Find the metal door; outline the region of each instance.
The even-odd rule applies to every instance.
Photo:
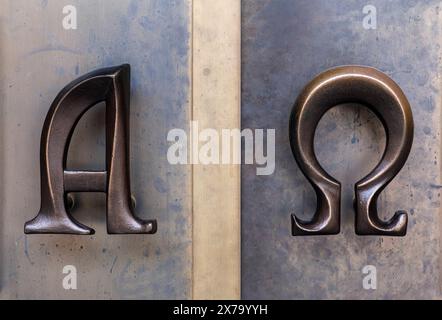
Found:
[[[190,168],[186,166],[171,166],[166,160],[168,143],[166,138],[168,130],[175,127],[187,129],[190,115],[190,25],[191,1],[133,0],[73,1],[17,1],[1,0],[0,5],[0,46],[1,148],[0,171],[1,176],[0,255],[0,298],[39,299],[53,298],[110,299],[160,299],[189,298],[191,294],[191,251]],[[108,235],[106,231],[104,194],[75,194],[74,217],[96,229],[95,236],[49,235],[23,235],[23,221],[33,218],[38,211],[40,203],[39,151],[41,130],[51,103],[59,91],[72,80],[97,68],[123,64],[131,64],[130,145],[132,191],[136,201],[136,215],[146,219],[157,219],[160,231],[153,235]],[[103,169],[105,156],[104,105],[91,110],[81,120],[73,138],[67,166],[74,169]],[[62,286],[63,279],[71,270],[65,266],[74,266],[77,273],[77,290],[67,290]],[[72,27],[72,21],[64,21],[72,11],[76,10],[76,28]]]
[[[242,128],[276,128],[276,166],[273,175],[256,176],[253,166],[242,166],[242,297],[248,299],[363,298],[390,299],[423,298],[440,298],[440,161],[440,34],[440,1],[341,1],[243,0],[242,6]],[[340,105],[326,113],[320,122],[315,135],[315,148],[320,163],[327,172],[342,182],[341,231],[339,235],[304,237],[291,236],[291,213],[308,220],[316,208],[315,192],[299,169],[292,155],[289,140],[289,115],[297,97],[305,85],[319,73],[333,67],[350,64],[365,65],[379,69],[399,84],[411,104],[415,125],[414,143],[408,160],[399,174],[381,194],[377,208],[384,219],[390,218],[398,208],[409,212],[408,231],[406,237],[357,236],[354,229],[353,184],[371,170],[381,158],[385,143],[385,133],[378,118],[365,108],[354,104]],[[364,287],[364,280],[372,271],[376,272],[376,286]]]

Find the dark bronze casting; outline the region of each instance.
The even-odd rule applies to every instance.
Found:
[[[107,196],[106,212],[107,222],[107,230],[109,234],[152,234],[156,232],[157,224],[155,220],[145,221],[134,216],[131,203],[129,157],[129,115],[130,93],[130,66],[126,64],[121,66],[101,69],[87,74],[72,82],[63,89],[54,100],[46,118],[43,129],[41,141],[41,207],[37,216],[25,224],[25,234],[73,234],[88,235],[93,234],[94,230],[78,222],[70,215],[65,206],[65,200],[68,192],[104,192]],[[85,112],[100,102],[106,102],[106,171],[70,171],[66,170],[67,155],[71,137],[78,122]]]
[[[360,103],[371,109],[380,119],[385,129],[386,135],[386,146],[381,160],[370,173],[355,184],[355,208],[356,212],[355,227],[357,235],[377,235],[402,236],[406,234],[408,217],[406,212],[398,210],[389,221],[384,221],[379,218],[377,211],[377,200],[380,193],[397,174],[406,162],[412,145],[413,135],[413,122],[411,109],[406,97],[398,85],[385,74],[373,68],[361,66],[342,66],[321,73],[307,85],[298,97],[291,114],[290,121],[290,142],[293,154],[301,170],[312,185],[316,193],[317,199],[317,208],[312,221],[302,221],[292,214],[292,232],[293,236],[306,235],[323,235],[338,234],[340,230],[340,199],[341,185],[321,167],[315,155],[313,142],[316,128],[321,118],[330,108],[343,103]]]

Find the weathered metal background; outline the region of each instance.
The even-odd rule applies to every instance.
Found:
[[[172,128],[187,128],[189,120],[189,100],[190,0],[120,0],[68,1],[78,9],[78,30],[63,30],[62,23],[64,2],[48,0],[0,0],[0,100],[1,108],[0,125],[1,149],[0,168],[0,298],[80,298],[84,299],[97,298],[146,298],[155,299],[188,298],[191,294],[190,169],[184,166],[169,166],[166,157],[168,144],[166,140],[167,132]],[[55,95],[70,81],[92,69],[129,62],[132,68],[131,135],[131,151],[132,191],[136,199],[136,214],[141,217],[158,219],[159,229],[156,235],[110,236],[106,234],[104,194],[76,195],[77,207],[74,212],[75,217],[96,229],[96,235],[90,237],[58,235],[27,236],[23,235],[23,224],[37,213],[40,201],[39,152],[40,136],[45,116]],[[69,158],[69,168],[104,169],[104,107],[93,108],[81,121],[73,140]],[[64,265],[75,265],[78,272],[78,290],[67,291],[62,288],[63,270]]]
[[[393,1],[259,0],[244,0],[242,7],[242,69],[242,128],[276,128],[276,171],[271,176],[256,176],[253,166],[242,166],[242,296],[247,299],[360,298],[392,299],[417,298],[440,298],[440,290],[440,165],[440,60],[441,1]],[[290,212],[306,218],[313,214],[316,202],[313,190],[296,165],[290,150],[288,136],[288,118],[294,102],[304,85],[320,72],[328,68],[344,64],[359,64],[373,66],[388,74],[402,87],[411,104],[415,122],[415,140],[409,159],[400,173],[382,194],[379,203],[379,211],[386,219],[399,209],[407,210],[410,217],[407,236],[403,238],[356,236],[354,231],[353,184],[371,170],[380,158],[385,144],[385,135],[378,119],[367,110],[356,105],[338,106],[324,116],[317,131],[315,145],[320,162],[328,172],[342,182],[343,191],[341,232],[338,236],[292,237],[290,230]],[[377,290],[365,290],[362,286],[362,270],[365,265],[374,265],[377,269]],[[363,29],[363,7],[369,4],[377,6],[377,30]]]

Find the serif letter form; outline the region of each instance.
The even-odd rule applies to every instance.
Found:
[[[66,86],[55,99],[47,115],[44,125],[41,140],[41,207],[37,216],[33,220],[26,222],[24,230],[26,234],[72,234],[87,235],[94,234],[94,230],[78,222],[70,215],[65,206],[65,199],[68,192],[106,192],[106,204],[107,230],[109,234],[152,234],[156,232],[157,225],[155,220],[145,221],[134,216],[131,201],[129,159],[129,115],[130,93],[130,66],[126,64],[121,66],[106,68],[94,71],[83,76]],[[66,161],[71,137],[78,122],[85,112],[100,102],[106,102],[106,171],[66,171]]]
[[[386,222],[379,217],[377,210],[377,200],[381,192],[398,173],[406,162],[412,145],[413,135],[413,122],[411,109],[406,97],[398,85],[385,74],[373,68],[361,66],[342,66],[323,72],[311,81],[299,95],[291,114],[289,134],[292,152],[301,170],[312,185],[316,193],[317,201],[317,208],[312,220],[304,221],[292,214],[292,232],[293,236],[306,235],[325,235],[336,234],[340,232],[340,210],[341,184],[323,169],[316,158],[313,142],[316,128],[322,116],[331,108],[340,104],[349,103],[357,103],[365,105],[379,117],[385,129],[386,135],[386,146],[381,160],[371,172],[355,184],[355,230],[358,235],[405,236],[407,228],[408,216],[406,212],[399,210]]]

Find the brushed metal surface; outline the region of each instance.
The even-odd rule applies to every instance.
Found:
[[[2,182],[0,189],[0,299],[183,299],[191,297],[192,243],[191,224],[190,167],[169,165],[166,156],[169,145],[166,139],[168,131],[173,128],[188,130],[190,115],[190,1],[136,0],[73,0],[68,2],[31,0],[2,0],[0,7],[0,112],[0,175]],[[161,229],[154,235],[108,235],[105,214],[107,197],[102,193],[72,193],[75,199],[75,208],[70,212],[75,219],[96,230],[96,234],[84,236],[68,235],[23,235],[23,224],[34,217],[40,206],[40,140],[45,117],[54,98],[67,83],[94,69],[118,65],[124,62],[131,63],[130,150],[131,191],[136,200],[135,214],[142,219],[156,218]],[[67,171],[91,170],[101,172],[106,170],[106,134],[105,105],[100,103],[81,118],[73,135],[67,159]],[[62,23],[64,16],[62,9],[67,4],[76,6],[78,14],[78,30],[64,30]],[[68,264],[77,268],[77,290],[65,290],[61,284],[65,276],[63,269]],[[67,177],[66,183],[74,188],[76,182]]]
[[[249,299],[441,299],[441,171],[441,35],[442,26],[440,1],[429,0],[415,1],[350,0],[346,1],[311,0],[242,0],[242,128],[276,128],[276,154],[274,175],[256,177],[255,166],[243,165],[241,169],[242,247],[242,297]],[[371,171],[381,159],[387,142],[382,123],[372,111],[359,104],[343,104],[329,110],[319,122],[314,141],[317,160],[327,172],[341,182],[341,231],[339,235],[311,237],[292,237],[289,213],[294,212],[300,219],[310,220],[316,208],[315,192],[297,165],[291,152],[288,131],[288,117],[295,101],[305,85],[319,73],[339,65],[369,65],[385,73],[401,87],[411,105],[414,122],[414,141],[406,164],[380,195],[377,202],[379,216],[387,222],[398,208],[408,212],[407,236],[403,237],[374,236],[362,237],[355,234],[354,184]],[[367,290],[363,288],[364,268],[367,264],[377,268],[377,290]],[[363,27],[364,14],[363,7],[369,4],[377,7],[377,28],[368,30]]]

